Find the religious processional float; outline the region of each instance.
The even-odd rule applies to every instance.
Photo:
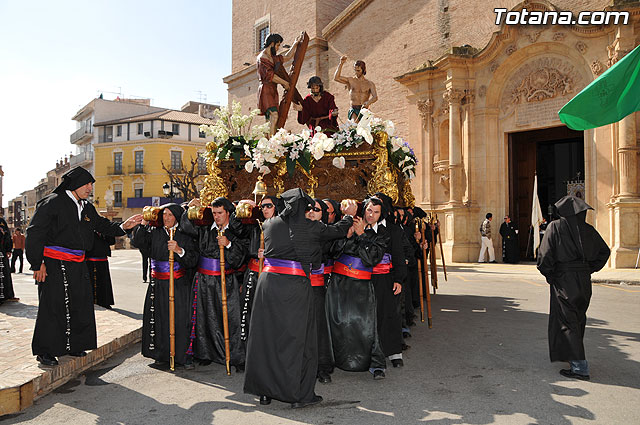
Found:
[[[200,130],[213,137],[214,141],[207,143],[205,154],[208,174],[201,195],[203,205],[208,205],[215,197],[223,196],[232,199],[249,199],[256,182],[272,188],[276,197],[291,188],[300,187],[313,197],[324,197],[363,199],[369,194],[383,192],[392,198],[397,205],[413,206],[415,202],[409,182],[414,177],[417,160],[413,149],[400,137],[396,136],[393,122],[375,117],[371,111],[362,108],[360,122],[349,120],[339,126],[339,130],[328,135],[318,130],[313,133],[306,129],[296,135],[282,128],[268,139],[269,122],[253,126],[253,121],[259,113],[258,108],[245,115],[241,114],[242,106],[235,101],[231,108],[223,107],[215,111],[217,120],[215,124],[201,126]]]

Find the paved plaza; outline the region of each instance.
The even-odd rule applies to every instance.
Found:
[[[151,361],[141,356],[139,342],[131,345],[108,360],[80,374],[48,395],[36,399],[34,405],[19,413],[3,416],[3,423],[52,424],[84,423],[167,424],[179,423],[344,424],[400,423],[471,424],[589,424],[638,423],[640,399],[640,286],[595,284],[585,341],[587,354],[592,367],[590,382],[571,380],[558,375],[562,363],[551,364],[548,360],[546,333],[548,304],[548,287],[533,265],[457,264],[448,267],[448,283],[439,272],[439,289],[433,298],[433,329],[421,322],[412,328],[413,337],[407,340],[411,348],[404,353],[405,368],[387,369],[387,379],[374,382],[370,374],[335,371],[332,384],[317,384],[316,391],[326,399],[319,407],[292,410],[289,405],[274,401],[270,406],[258,406],[256,397],[243,394],[243,374],[226,375],[223,366],[214,364],[190,371],[178,370],[173,374],[148,367]],[[111,260],[116,302],[114,311],[96,310],[101,345],[109,332],[126,333],[130,322],[139,324],[145,285],[141,283],[138,252],[117,250]],[[9,353],[22,353],[15,357],[2,354],[2,365],[13,362],[9,372],[0,372],[3,385],[6,374],[19,375],[18,369],[40,369],[28,352],[35,309],[35,295],[30,277],[18,277],[16,288],[22,303],[0,309],[3,339],[21,343]],[[627,282],[640,275],[640,271],[605,271],[597,276],[608,281],[624,272]],[[18,329],[5,327],[20,320],[20,336],[13,338]]]

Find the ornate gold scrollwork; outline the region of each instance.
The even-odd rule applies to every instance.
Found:
[[[203,205],[209,205],[216,197],[226,197],[228,193],[228,190],[221,176],[220,177],[221,171],[219,167],[219,161],[216,161],[213,151],[216,145],[210,141],[207,145],[207,150],[211,153],[206,161],[208,174],[205,178],[204,186],[201,191],[200,194],[201,201]]]
[[[311,158],[310,163],[309,171],[308,172],[297,163],[297,168],[301,171],[308,181],[308,189],[307,193],[313,198],[315,197],[315,190],[318,186],[318,178],[312,174],[312,171],[315,166],[313,163],[315,158]]]
[[[374,134],[374,140],[373,145],[376,158],[374,162],[375,170],[373,175],[367,185],[368,193],[373,194],[379,192],[384,193],[392,199],[394,203],[397,203],[399,196],[398,186],[396,180],[389,166],[387,145],[388,135],[386,132],[378,132]]]
[[[276,196],[280,197],[283,192],[285,191],[283,178],[287,172],[286,167],[286,161],[285,157],[281,157],[276,163],[273,168],[274,168],[273,184],[276,190]]]

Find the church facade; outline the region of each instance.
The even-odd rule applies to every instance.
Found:
[[[398,133],[412,144],[420,162],[412,187],[418,206],[439,213],[447,261],[476,261],[480,247],[479,225],[487,212],[493,212],[496,232],[504,215],[509,214],[519,228],[522,255],[529,249],[528,237],[535,175],[541,207],[547,220],[552,219],[550,206],[567,193],[582,196],[596,210],[588,217],[612,249],[610,267],[634,267],[640,244],[639,113],[632,114],[619,122],[584,132],[570,130],[559,121],[557,111],[571,98],[640,43],[640,1],[587,0],[466,2],[455,0],[357,0],[353,1],[303,0],[260,1],[234,0],[232,73],[224,79],[229,91],[229,101],[240,101],[246,110],[256,108],[258,83],[254,64],[265,34],[279,33],[289,45],[303,29],[311,39],[297,87],[304,94],[307,79],[316,74],[322,78],[325,89],[334,94],[343,121],[350,104],[346,88],[332,80],[341,55],[367,62],[367,78],[376,84],[379,100],[370,108],[377,116],[394,121]],[[628,21],[598,25],[516,25],[496,24],[496,7],[511,11],[570,12],[576,17],[581,11],[628,12]],[[286,127],[293,131],[301,130],[292,112]],[[350,75],[352,67],[344,65],[343,75]],[[497,249],[500,243],[499,236],[493,239]]]

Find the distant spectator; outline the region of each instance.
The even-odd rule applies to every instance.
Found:
[[[481,239],[481,248],[478,261],[480,263],[485,263],[485,254],[488,250],[489,258],[489,262],[495,263],[495,256],[493,244],[492,240],[491,229],[492,213],[487,213],[486,218],[483,222],[480,227]]]
[[[23,256],[25,244],[25,237],[22,233],[20,228],[15,228],[14,234],[12,238],[13,244],[13,252],[11,262],[11,272],[14,273],[16,272],[15,266],[18,256],[20,260],[20,264],[19,273],[23,273]]]
[[[12,239],[6,221],[0,216],[0,305],[5,301],[16,301],[19,299],[15,298],[10,270],[10,264],[9,259],[11,255]]]
[[[503,262],[508,263],[512,263],[514,264],[519,262],[519,254],[518,231],[508,215],[506,215],[500,229],[500,234],[502,238],[502,254]]]

